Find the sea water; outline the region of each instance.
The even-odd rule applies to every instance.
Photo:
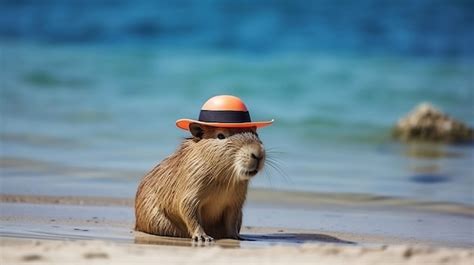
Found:
[[[474,31],[472,26],[474,6],[468,1],[385,1],[315,1],[310,5],[305,1],[173,1],[169,4],[146,1],[1,1],[0,6],[0,85],[1,193],[81,194],[86,195],[133,196],[138,182],[144,173],[174,151],[188,133],[177,128],[174,123],[178,118],[197,118],[202,104],[213,95],[232,94],[244,99],[254,121],[275,119],[274,125],[258,131],[268,151],[269,162],[264,171],[252,180],[252,187],[314,192],[357,193],[474,204],[474,145],[414,144],[399,143],[391,138],[391,127],[420,102],[429,102],[474,127]]]

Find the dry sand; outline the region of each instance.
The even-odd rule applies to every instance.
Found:
[[[423,246],[417,246],[397,245],[368,247],[362,246],[344,246],[329,244],[303,244],[299,246],[271,246],[259,248],[225,248],[214,245],[207,246],[185,247],[147,245],[133,244],[121,244],[113,242],[95,241],[56,241],[8,239],[2,238],[1,256],[2,264],[121,264],[258,264],[352,264],[473,264],[474,258],[474,251],[468,249],[438,248]]]

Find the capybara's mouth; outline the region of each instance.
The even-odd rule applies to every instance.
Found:
[[[256,169],[251,171],[247,171],[246,170],[245,175],[249,176],[253,176],[257,174],[258,172],[258,170]]]

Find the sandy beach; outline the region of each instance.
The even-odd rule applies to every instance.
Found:
[[[271,246],[263,248],[252,248],[230,249],[217,246],[185,248],[172,246],[161,246],[130,244],[121,244],[113,242],[97,241],[60,241],[9,239],[3,239],[2,254],[2,264],[130,264],[134,263],[185,264],[203,263],[208,264],[323,264],[367,264],[472,264],[474,254],[472,250],[460,249],[436,248],[421,246],[406,246],[402,245],[369,247],[304,244],[297,246]]]
[[[348,194],[342,195],[329,194],[282,192],[255,189],[251,191],[245,211],[244,226],[241,233],[244,240],[219,240],[211,244],[196,244],[187,239],[160,237],[133,231],[133,200],[128,198],[25,195],[1,194],[1,264],[28,264],[35,263],[56,264],[75,263],[119,264],[135,262],[144,263],[169,263],[188,264],[198,262],[210,264],[233,263],[265,264],[312,263],[317,261],[323,264],[343,264],[349,261],[353,264],[471,264],[474,259],[472,221],[474,217],[474,208],[465,205],[445,203],[434,204],[401,199]]]

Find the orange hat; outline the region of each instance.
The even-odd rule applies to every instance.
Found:
[[[177,127],[188,131],[190,123],[196,123],[216,127],[239,128],[246,128],[253,127],[260,128],[268,126],[272,124],[274,120],[266,121],[252,122],[247,108],[241,99],[237,97],[229,95],[219,95],[211,98],[202,106],[198,120],[186,119],[180,119],[176,121]]]

